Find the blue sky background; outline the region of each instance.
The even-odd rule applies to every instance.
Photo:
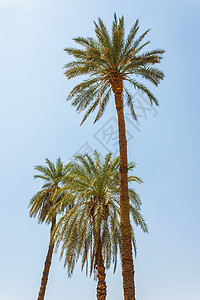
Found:
[[[67,46],[73,45],[72,38],[78,36],[93,36],[93,20],[100,16],[109,27],[115,11],[119,16],[124,15],[127,31],[139,17],[142,32],[149,27],[152,29],[148,37],[152,40],[151,48],[163,48],[167,51],[161,66],[167,76],[158,88],[152,88],[160,103],[156,116],[153,110],[148,111],[147,117],[140,118],[139,131],[127,121],[127,128],[132,137],[129,142],[128,149],[129,159],[137,163],[135,174],[143,179],[144,184],[135,187],[140,194],[143,204],[142,210],[149,227],[149,235],[145,235],[137,231],[138,256],[135,262],[136,268],[136,291],[138,300],[198,300],[200,296],[199,284],[200,280],[200,246],[199,191],[200,143],[199,134],[200,128],[199,115],[200,107],[199,96],[200,4],[198,0],[169,1],[161,2],[157,0],[147,1],[109,0],[96,1],[32,0],[0,0],[0,84],[1,115],[0,120],[1,144],[0,152],[1,166],[1,207],[0,230],[1,241],[0,254],[0,298],[7,300],[36,300],[49,240],[49,229],[47,225],[38,225],[37,220],[28,218],[28,202],[41,186],[41,182],[33,180],[35,165],[44,163],[46,157],[53,161],[59,156],[66,162],[87,141],[91,147],[105,154],[106,150],[94,137],[100,128],[117,117],[113,100],[102,119],[96,125],[92,124],[93,116],[80,128],[81,117],[65,100],[69,92],[77,81],[68,81],[63,74],[63,66],[69,59],[63,50]],[[79,264],[72,279],[68,279],[59,256],[54,255],[45,300],[63,299],[78,300],[91,300],[95,298],[96,290],[96,283],[79,271]],[[122,284],[120,264],[115,275],[111,271],[107,273],[108,293],[108,300],[122,300]],[[108,145],[111,152],[116,150],[113,145]]]

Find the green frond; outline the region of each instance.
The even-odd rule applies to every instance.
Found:
[[[48,164],[48,168],[50,169],[52,176],[54,176],[56,171],[55,165],[47,158],[45,159],[47,166]]]
[[[97,30],[99,40],[101,41],[103,46],[108,48],[110,52],[112,50],[111,41],[108,31],[101,18],[98,18],[99,26],[94,22],[95,26]]]
[[[134,252],[136,258],[137,255],[137,249],[135,235],[133,229],[132,230],[132,241]]]
[[[42,179],[46,181],[50,180],[49,179],[49,177],[47,176],[41,175],[37,174],[39,175],[34,175],[34,179],[38,179],[36,178]]]
[[[49,177],[47,178],[51,178],[52,174],[50,169],[46,167],[39,165],[38,165],[34,167],[34,170],[38,171],[43,174],[43,175]],[[34,178],[37,178],[38,175],[34,175]]]
[[[137,81],[130,78],[126,80],[135,86],[134,87],[140,91],[141,92],[145,94],[149,99],[151,104],[155,103],[158,107],[159,104],[158,101],[154,96],[149,90],[149,89],[142,84],[138,82]]]
[[[151,56],[158,55],[159,59],[162,59],[164,57],[162,56],[165,52],[165,50],[161,49],[155,49],[150,51],[149,51],[143,54],[143,56]]]
[[[140,67],[138,68],[134,68],[132,72],[130,72],[130,74],[141,75],[141,77],[142,77],[148,80],[153,83],[153,84],[157,86],[164,77],[164,73],[160,70],[156,68],[150,67]]]
[[[129,195],[130,205],[136,207],[136,208],[140,208],[142,204],[139,196],[134,190],[135,189],[129,188]]]
[[[112,25],[112,31],[113,33],[116,29],[117,31],[118,24],[117,15],[118,14],[114,13],[113,18],[114,19]]]
[[[112,34],[112,51],[115,68],[118,68],[120,61],[120,55],[123,49],[124,45],[124,19],[123,17],[119,19],[119,25],[118,22],[114,21],[113,23]]]
[[[135,224],[137,225],[135,226],[140,226],[140,227],[143,231],[144,232],[148,233],[148,230],[146,222],[145,222],[143,217],[140,212],[140,209],[138,208],[136,208],[132,206],[130,206],[130,214],[131,214]]]
[[[73,100],[72,105],[75,106],[77,111],[80,112],[88,107],[88,105],[90,105],[92,101],[95,101],[95,97],[98,96],[99,92],[99,88],[98,86],[94,86],[77,95],[75,99]]]
[[[77,93],[80,93],[84,91],[89,87],[89,88],[95,84],[100,80],[100,77],[96,77],[91,79],[85,80],[79,84],[75,86],[69,94],[67,100],[71,100]]]
[[[135,48],[135,54],[139,53],[142,49],[151,43],[150,40],[146,42],[142,45]]]
[[[128,52],[129,48],[131,48],[133,40],[135,37],[139,29],[139,20],[137,19],[135,23],[131,29],[127,37],[123,51],[122,57]]]
[[[87,58],[87,54],[86,51],[74,48],[72,48],[68,47],[70,48],[66,48],[63,50],[67,52],[67,54],[72,55],[76,58],[79,59],[83,59]]]
[[[111,88],[110,88],[105,95],[104,97],[103,95],[102,101],[100,105],[100,107],[97,113],[96,117],[94,121],[95,124],[97,120],[98,121],[102,116],[108,103],[110,99],[111,92]]]
[[[92,70],[93,72],[93,65],[91,68],[91,63],[89,64],[84,64],[84,66],[76,66],[75,64],[75,66],[71,68],[67,68],[67,72],[66,70],[65,74],[69,80],[70,79],[71,79],[81,75],[84,75],[90,73]]]
[[[80,125],[82,125],[89,116],[91,113],[92,112],[95,110],[99,103],[99,99],[97,97],[97,100],[90,106],[88,110],[84,116],[82,121]]]
[[[137,120],[137,118],[136,114],[134,110],[133,103],[134,103],[133,98],[133,97],[129,91],[124,86],[124,91],[126,102],[128,106],[132,116],[134,120]]]
[[[99,103],[101,107],[103,104],[105,107],[105,100],[104,100],[106,96],[110,96],[110,93],[107,93],[105,97],[104,96],[104,94],[107,89],[107,85],[106,85],[101,88],[102,87],[97,87],[97,90],[95,87],[95,93],[94,91],[91,97],[93,98],[93,102],[90,106],[88,110],[84,116],[82,121],[81,124],[82,125],[87,118],[88,118],[92,111],[93,112],[95,110]],[[84,109],[88,106],[88,102],[86,101],[85,100],[85,104],[82,100],[78,106],[77,105],[77,110],[80,111],[80,107],[82,111]],[[92,101],[90,100],[90,96],[91,92],[90,91],[88,98],[85,98],[89,101]],[[104,99],[103,97],[103,101],[101,104],[101,98],[103,95]],[[107,99],[107,103],[108,101],[110,99]],[[98,117],[101,117],[98,115],[97,113]],[[96,101],[95,99],[96,97]]]
[[[74,41],[79,44],[87,48],[88,47],[92,47],[96,44],[95,43],[94,39],[90,38],[77,37],[72,39],[74,40]]]
[[[149,32],[151,30],[149,29],[145,31],[138,39],[134,41],[133,46],[134,50],[135,49],[139,46],[140,43]]]

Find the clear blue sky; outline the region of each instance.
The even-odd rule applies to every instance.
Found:
[[[65,101],[68,93],[76,81],[68,81],[63,75],[63,66],[69,59],[63,50],[67,46],[73,45],[72,38],[78,35],[93,36],[93,20],[100,16],[109,27],[115,11],[119,16],[124,15],[127,29],[139,18],[142,31],[150,27],[152,30],[148,37],[152,40],[152,47],[164,48],[166,52],[162,67],[167,76],[158,89],[151,88],[161,103],[157,111],[146,110],[147,115],[140,118],[139,129],[128,121],[129,143],[129,158],[137,163],[136,175],[143,179],[144,184],[135,187],[140,194],[143,202],[142,212],[149,226],[149,236],[137,231],[138,256],[136,260],[136,287],[138,300],[200,300],[200,257],[199,178],[200,160],[199,117],[200,105],[199,96],[200,42],[199,38],[200,22],[200,4],[199,0],[157,1],[104,0],[100,1],[28,0],[0,0],[0,84],[1,116],[0,121],[1,143],[0,153],[1,165],[1,207],[0,230],[1,241],[0,254],[0,300],[34,300],[37,296],[49,239],[49,229],[47,225],[38,225],[37,220],[28,218],[28,202],[41,186],[41,182],[33,181],[34,165],[43,164],[46,157],[54,161],[59,155],[65,162],[88,141],[89,146],[105,154],[105,146],[115,152],[115,146],[110,143],[109,136],[104,137],[102,146],[102,135],[114,128],[116,115],[112,100],[102,120],[96,125],[92,124],[93,116],[84,126],[79,127],[81,116]],[[64,299],[77,300],[95,300],[96,283],[77,268],[72,279],[68,279],[62,263],[54,255],[47,289],[46,300]],[[115,276],[110,271],[107,275],[109,300],[122,300],[121,270],[119,265]],[[140,102],[144,100],[137,95]]]

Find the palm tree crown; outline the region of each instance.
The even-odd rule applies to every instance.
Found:
[[[43,166],[39,165],[35,166],[35,170],[39,171],[40,174],[34,175],[35,180],[37,178],[44,180],[44,184],[39,192],[34,195],[29,204],[30,210],[30,217],[34,217],[38,216],[39,223],[43,223],[44,221],[48,223],[51,221],[48,217],[49,212],[51,207],[55,204],[54,196],[56,192],[61,186],[70,170],[70,164],[64,165],[59,157],[54,165],[48,158],[46,161],[47,166]]]
[[[66,188],[66,199],[69,198],[69,193],[74,196],[74,207],[58,221],[55,237],[57,247],[62,243],[61,252],[61,257],[65,254],[65,264],[68,268],[68,273],[70,277],[73,272],[75,264],[80,255],[82,256],[82,269],[86,263],[86,271],[88,264],[88,259],[91,265],[90,272],[95,271],[97,264],[99,249],[101,249],[106,268],[109,268],[111,263],[114,263],[114,271],[116,267],[118,250],[121,242],[120,233],[120,224],[119,220],[120,208],[119,200],[120,188],[120,184],[119,157],[113,159],[111,153],[107,155],[103,161],[96,151],[93,158],[88,155],[76,156],[71,177],[73,177],[69,185],[64,186],[59,192],[63,193]],[[147,232],[147,226],[140,212],[141,204],[140,198],[131,187],[129,187],[130,207],[131,214],[134,224],[141,227],[144,232]],[[141,180],[137,177],[129,174],[128,179],[130,183],[134,181],[141,183]],[[132,241],[136,252],[136,245],[132,225]],[[134,163],[130,163],[128,168],[131,172],[135,167]]]
[[[72,106],[76,106],[78,113],[87,108],[89,108],[84,116],[82,124],[91,113],[98,107],[98,111],[94,122],[96,122],[102,115],[111,95],[111,90],[116,94],[118,90],[122,90],[122,96],[129,108],[134,119],[137,119],[134,108],[133,96],[124,84],[126,82],[133,86],[133,87],[146,95],[152,104],[158,105],[158,101],[146,86],[137,80],[140,77],[149,81],[157,86],[164,77],[164,73],[153,65],[160,63],[165,50],[159,49],[143,52],[144,47],[148,45],[150,41],[142,42],[150,30],[146,30],[143,34],[137,37],[139,29],[138,19],[131,29],[127,37],[125,37],[124,16],[118,19],[114,13],[111,35],[102,21],[99,17],[98,23],[94,22],[96,38],[86,38],[80,37],[74,38],[74,41],[82,47],[81,49],[73,48],[66,48],[65,50],[68,54],[73,56],[74,60],[65,65],[66,71],[65,73],[68,79],[83,75],[88,74],[90,77],[74,87],[68,97],[68,101],[73,98]]]

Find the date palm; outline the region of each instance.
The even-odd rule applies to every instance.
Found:
[[[39,192],[34,195],[29,204],[30,210],[30,217],[37,217],[39,223],[47,222],[45,223],[51,223],[50,238],[49,246],[48,251],[46,258],[42,277],[41,284],[37,300],[44,300],[45,292],[47,284],[49,272],[51,264],[54,247],[54,243],[51,238],[54,229],[56,225],[56,213],[50,215],[49,217],[49,212],[52,207],[56,204],[54,198],[56,191],[61,188],[64,177],[66,181],[66,179],[70,169],[70,163],[65,167],[59,157],[54,165],[49,159],[46,159],[46,166],[37,165],[34,169],[40,173],[34,176],[34,178],[38,178],[44,180],[44,184]],[[58,202],[61,200],[61,196],[55,200]]]
[[[65,255],[65,264],[68,268],[68,275],[71,276],[79,256],[82,256],[82,270],[85,264],[87,272],[88,267],[88,263],[90,263],[90,276],[93,271],[97,279],[97,300],[105,300],[107,292],[106,283],[105,279],[106,275],[105,269],[109,268],[112,262],[114,265],[114,272],[116,267],[117,257],[121,244],[119,214],[120,214],[119,200],[120,190],[120,183],[119,158],[112,158],[111,154],[106,155],[104,161],[96,151],[93,159],[90,155],[76,156],[75,162],[73,166],[72,176],[72,180],[58,192],[58,197],[61,191],[62,195],[66,193],[61,202],[57,204],[57,208],[64,203],[69,204],[69,198],[73,199],[74,206],[58,221],[54,237],[56,241],[57,247],[62,243],[61,252],[61,257]],[[140,213],[140,209],[141,203],[139,197],[130,186],[129,188],[130,210],[134,224],[139,225],[145,233],[147,231],[147,227],[143,218]],[[141,182],[140,178],[130,175],[127,182]],[[131,239],[136,250],[133,228],[131,228]],[[128,164],[129,171],[133,170],[135,164]]]
[[[151,104],[159,105],[157,100],[148,88],[142,82],[138,81],[139,78],[147,80],[157,86],[164,77],[163,72],[154,66],[160,63],[165,50],[157,49],[144,52],[144,49],[151,41],[143,42],[150,29],[138,37],[139,24],[137,20],[125,38],[124,17],[118,19],[114,13],[111,35],[102,21],[99,17],[97,24],[95,21],[95,38],[88,38],[78,37],[73,40],[82,48],[66,48],[65,50],[68,54],[73,56],[74,60],[65,65],[66,71],[65,73],[68,79],[74,78],[81,75],[90,75],[84,80],[73,88],[68,97],[68,100],[72,99],[72,105],[75,106],[77,111],[80,112],[87,109],[82,122],[83,123],[92,112],[97,108],[97,113],[94,122],[101,118],[113,92],[118,119],[120,162],[120,218],[121,238],[122,270],[124,294],[124,300],[130,300],[135,299],[134,270],[132,253],[131,238],[131,228],[129,214],[129,203],[127,170],[127,146],[123,105],[126,102],[131,112],[133,119],[137,118],[134,108],[134,100],[132,95],[126,85],[134,88],[147,96]]]

